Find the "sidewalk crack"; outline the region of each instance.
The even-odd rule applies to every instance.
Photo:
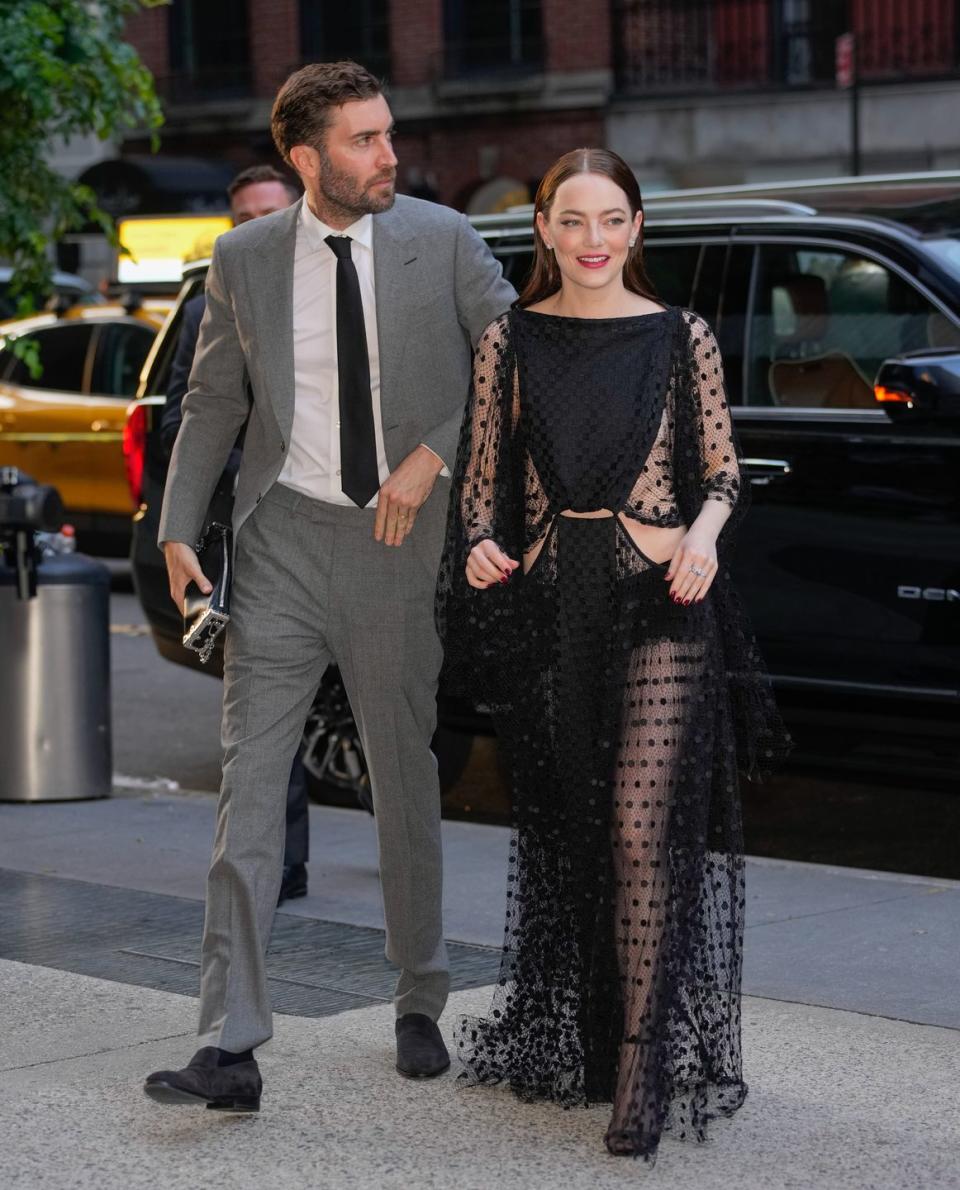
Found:
[[[41,1068],[45,1066],[56,1065],[96,1056],[113,1053],[118,1053],[159,1042],[193,1036],[193,1031],[186,1031],[116,1046],[111,1046],[101,1049],[19,1065],[0,1067],[0,1073],[10,1073],[18,1071]]]
[[[809,918],[853,912],[868,908],[901,900],[912,900],[922,895],[931,895],[920,893],[914,893],[901,896],[887,897],[847,906],[842,906],[770,919],[751,923],[746,925],[745,929],[755,929],[767,926],[803,920]],[[952,892],[953,890],[945,889],[932,891],[940,892]]]
[[[887,1020],[896,1023],[905,1023],[921,1028],[931,1028],[960,1033],[960,1025],[920,1020],[904,1016],[897,1016],[886,1013],[842,1006],[815,1000],[796,999],[744,990],[742,994],[744,1000],[752,999],[801,1007],[814,1008],[873,1019]],[[745,1013],[748,1006],[743,1005]]]

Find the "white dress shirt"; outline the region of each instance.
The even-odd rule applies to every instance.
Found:
[[[379,346],[376,314],[372,215],[366,214],[344,231],[336,231],[317,219],[304,198],[296,235],[293,287],[293,334],[295,389],[294,418],[290,442],[279,482],[318,500],[346,506],[356,506],[342,490],[338,366],[336,322],[336,285],[337,259],[324,239],[331,234],[351,237],[351,256],[357,271],[364,318],[369,365],[378,473],[381,486],[390,474],[384,449],[380,394]],[[367,507],[376,507],[375,495]]]

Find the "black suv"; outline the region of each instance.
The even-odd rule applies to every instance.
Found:
[[[803,758],[888,770],[921,765],[932,775],[955,777],[960,770],[957,712],[960,701],[960,173],[847,180],[658,195],[646,203],[645,241],[647,268],[663,301],[697,310],[717,332],[753,503],[736,559],[736,575]],[[180,621],[169,598],[155,532],[167,461],[156,431],[183,305],[203,284],[204,268],[188,269],[177,308],[157,341],[129,428],[130,450],[143,464],[132,552],[137,586],[159,649],[168,658],[191,665],[195,657],[180,647]],[[338,782],[365,779],[348,709],[334,675],[319,696],[337,707],[313,718],[312,771]],[[524,208],[473,220],[518,289],[530,265],[532,211]],[[441,699],[441,723],[463,725],[470,713]],[[454,774],[463,749],[445,766]]]

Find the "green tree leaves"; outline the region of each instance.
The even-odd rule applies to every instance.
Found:
[[[116,243],[112,219],[97,206],[92,190],[61,177],[48,163],[59,140],[92,134],[107,141],[128,130],[147,131],[154,136],[164,120],[151,75],[133,48],[123,40],[125,18],[140,8],[158,6],[168,0],[0,0],[0,257],[14,265],[22,312],[29,311],[33,297],[48,290],[52,269],[48,248],[65,234],[94,222]]]

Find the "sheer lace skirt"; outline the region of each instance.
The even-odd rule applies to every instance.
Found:
[[[654,1158],[662,1131],[703,1139],[709,1117],[734,1112],[747,1092],[741,1076],[739,1005],[744,895],[742,846],[730,710],[712,602],[681,608],[670,602],[664,566],[645,558],[618,519],[556,518],[523,585],[524,652],[517,660],[517,697],[509,720],[497,724],[511,770],[515,826],[510,858],[507,923],[500,979],[488,1017],[460,1021],[456,1041],[469,1083],[507,1081],[523,1099],[547,1098],[567,1106],[613,1102],[607,1141],[610,1151]]]

